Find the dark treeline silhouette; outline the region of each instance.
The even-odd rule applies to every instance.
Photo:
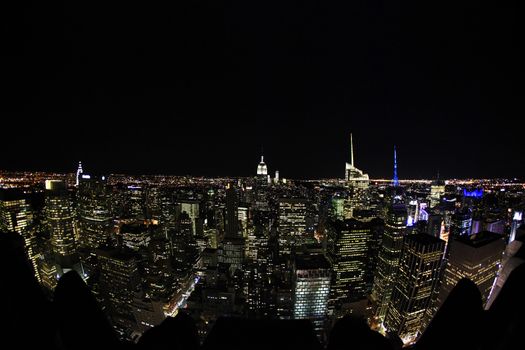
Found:
[[[54,292],[53,301],[48,301],[25,257],[23,240],[17,234],[1,233],[0,238],[0,263],[2,274],[2,316],[4,325],[0,348],[85,350],[90,349],[197,349],[293,349],[316,350],[324,348],[316,337],[311,322],[304,320],[251,320],[235,318],[219,318],[201,346],[196,326],[191,317],[181,312],[174,318],[167,318],[159,325],[145,332],[136,344],[120,342],[89,288],[74,271],[62,275]],[[519,349],[525,347],[523,339],[525,328],[525,264],[514,269],[489,311],[483,311],[480,292],[471,280],[462,279],[452,291],[416,345],[411,347],[416,350],[443,349]],[[335,324],[328,337],[327,350],[352,349],[400,349],[402,345],[398,339],[388,339],[368,327],[365,320],[347,315]]]

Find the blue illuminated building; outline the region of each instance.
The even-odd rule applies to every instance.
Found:
[[[466,190],[468,189],[463,189],[463,196],[466,197],[478,198],[482,198],[483,194],[483,190],[481,189],[475,189],[471,191]]]
[[[397,170],[397,156],[396,147],[394,144],[394,169],[393,184],[395,187],[399,186],[399,182]]]

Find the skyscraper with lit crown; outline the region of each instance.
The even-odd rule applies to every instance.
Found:
[[[76,174],[76,187],[78,187],[80,182],[80,179],[83,173],[83,170],[81,161],[79,161],[79,162]]]
[[[399,186],[399,182],[397,164],[397,153],[396,146],[394,146],[394,168],[393,183],[394,187],[395,187]]]
[[[366,189],[369,185],[369,175],[354,166],[354,155],[353,136],[354,135],[350,134],[350,163],[347,162],[345,165],[345,179],[348,183],[348,185],[357,188]]]
[[[268,169],[266,164],[264,161],[264,157],[265,156],[261,155],[261,160],[257,167],[257,175],[260,176],[264,176],[266,179],[266,177],[268,174]]]

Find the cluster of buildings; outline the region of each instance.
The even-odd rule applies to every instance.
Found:
[[[391,182],[375,181],[354,165],[353,140],[350,161],[345,164],[345,179],[306,181],[281,179],[277,170],[272,178],[262,156],[254,176],[247,178],[202,179],[159,177],[152,179],[121,175],[106,176],[86,173],[80,163],[75,176],[58,176],[43,181],[41,176],[18,187],[12,181],[0,191],[0,230],[17,232],[24,239],[27,257],[38,280],[50,296],[60,277],[69,270],[76,270],[91,288],[121,339],[135,340],[146,330],[183,309],[196,320],[201,336],[205,337],[219,316],[280,319],[310,319],[321,341],[338,318],[351,314],[366,318],[371,328],[409,344],[419,337],[457,282],[466,276],[477,284],[485,304],[489,305],[501,284],[505,263],[519,248],[523,235],[524,185],[510,183],[503,189],[488,182],[461,185],[440,180],[400,183],[397,174],[397,154],[394,148],[394,176]]]

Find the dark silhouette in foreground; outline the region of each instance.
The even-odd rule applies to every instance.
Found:
[[[146,331],[141,337],[138,342],[138,347],[141,349],[171,349],[176,350],[180,349],[195,350],[200,347],[197,329],[195,323],[191,317],[186,314],[181,312],[174,318],[168,317],[159,325]]]
[[[79,349],[83,350],[99,348],[118,348],[120,344],[107,318],[102,311],[88,287],[76,272],[70,271],[62,276],[54,292],[54,303],[58,330],[63,346],[67,349]]]
[[[219,318],[207,337],[203,345],[203,349],[226,349],[239,350],[248,348],[253,349],[271,349],[276,347],[286,349],[322,350],[321,345],[315,334],[311,323],[306,320],[250,320],[238,318]]]
[[[92,349],[200,349],[308,349],[317,350],[322,348],[310,322],[303,320],[251,320],[236,318],[219,318],[201,346],[199,342],[197,328],[192,318],[181,311],[175,318],[168,318],[159,325],[145,332],[136,345],[120,342],[89,288],[75,272],[71,271],[62,276],[55,290],[53,301],[48,300],[39,285],[25,256],[23,240],[17,235],[3,232],[0,236],[0,263],[3,280],[2,288],[3,322],[2,346],[13,344],[18,348],[83,350]],[[525,283],[525,265],[521,265],[513,271],[489,310],[483,310],[480,293],[475,284],[465,279],[459,282],[437,313],[431,323],[414,348],[418,350],[449,349],[522,349],[525,326]],[[335,324],[328,338],[327,350],[350,349],[398,349],[401,345],[393,339],[388,339],[370,329],[364,320],[347,315]]]
[[[370,349],[377,350],[384,350],[396,349],[398,344],[393,340],[388,339],[384,337],[379,333],[371,330],[364,319],[362,319],[350,316],[345,316],[336,323],[330,333],[329,342],[327,348],[329,350],[338,350],[349,349],[349,344],[351,344],[351,349],[360,350]]]
[[[481,340],[480,330],[483,325],[485,316],[483,311],[481,294],[476,285],[471,281],[467,279],[461,279],[453,289],[419,340],[415,348],[428,350],[447,349],[451,348],[458,349],[477,349]]]

